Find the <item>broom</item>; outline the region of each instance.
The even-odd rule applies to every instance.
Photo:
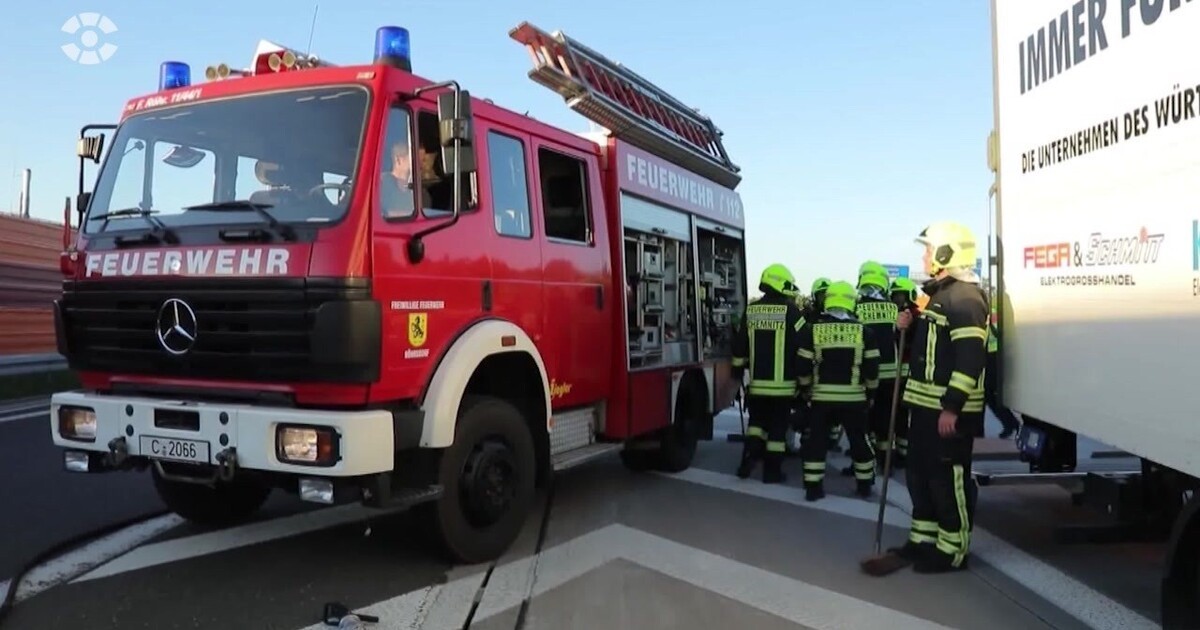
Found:
[[[881,553],[883,528],[895,438],[895,427],[899,404],[900,367],[906,344],[907,330],[900,335],[896,359],[896,377],[894,385],[888,432],[888,443],[894,445],[886,452],[883,473],[884,477],[880,499],[874,539],[874,555],[861,561],[860,568],[869,575],[879,577],[888,575],[904,568],[911,562],[895,553]]]

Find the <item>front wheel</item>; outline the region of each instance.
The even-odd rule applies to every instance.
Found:
[[[152,476],[155,489],[160,498],[172,512],[192,522],[207,526],[227,526],[244,522],[256,513],[269,497],[272,488],[253,478],[240,476],[228,482],[218,481],[212,486],[169,480],[160,475],[157,467],[152,467]]]
[[[535,450],[529,426],[517,408],[507,401],[490,397],[474,397],[464,401],[458,419],[453,444],[441,453],[438,475],[443,488],[443,495],[426,509],[425,515],[444,551],[455,562],[474,564],[494,560],[504,553],[518,536],[530,513],[535,493]]]

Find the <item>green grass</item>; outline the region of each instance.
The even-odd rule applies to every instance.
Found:
[[[42,396],[48,396],[56,392],[78,388],[79,382],[74,373],[69,370],[53,371],[0,377],[0,401]]]

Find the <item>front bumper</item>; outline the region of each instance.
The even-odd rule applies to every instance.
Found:
[[[235,454],[236,468],[310,476],[349,477],[391,472],[395,464],[395,420],[391,412],[383,410],[357,411],[327,411],[148,398],[99,395],[76,391],[54,394],[51,400],[51,431],[54,444],[71,451],[113,455],[114,444],[119,452],[117,459],[136,458],[160,459],[164,461],[188,461],[156,456],[151,452],[151,444],[160,445],[169,440],[188,441],[201,459],[192,461],[220,466],[228,463],[230,453]],[[280,460],[276,448],[276,434],[280,425],[331,428],[337,433],[336,460],[328,465],[298,464]],[[59,420],[61,407],[91,409],[95,415],[95,440],[85,441],[65,437],[60,433]],[[158,426],[155,419],[163,410],[196,414],[199,422],[187,428]],[[79,461],[76,470],[88,470]],[[195,456],[190,448],[184,455]]]

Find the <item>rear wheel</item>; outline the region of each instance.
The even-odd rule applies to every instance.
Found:
[[[535,493],[535,449],[528,425],[517,408],[507,401],[491,397],[473,397],[463,401],[456,427],[454,443],[441,453],[438,475],[444,492],[437,502],[424,506],[424,515],[446,554],[455,562],[473,564],[494,560],[504,553],[518,536],[530,512]]]
[[[656,470],[667,472],[680,472],[690,467],[698,446],[700,430],[707,407],[703,398],[703,390],[687,382],[677,392],[674,422],[649,440],[657,440],[657,448],[653,447],[653,441],[636,440],[627,445],[620,453],[621,460],[628,469],[637,472]]]
[[[664,430],[659,457],[659,468],[666,472],[680,472],[690,467],[697,449],[699,438],[699,431],[706,407],[701,396],[701,390],[693,385],[691,381],[685,381],[678,390],[675,408],[675,421]]]
[[[228,482],[218,481],[212,486],[169,480],[163,477],[156,467],[152,467],[152,477],[156,492],[170,510],[181,517],[198,524],[209,526],[227,526],[244,522],[259,510],[271,493],[272,488],[251,477],[240,476]]]

